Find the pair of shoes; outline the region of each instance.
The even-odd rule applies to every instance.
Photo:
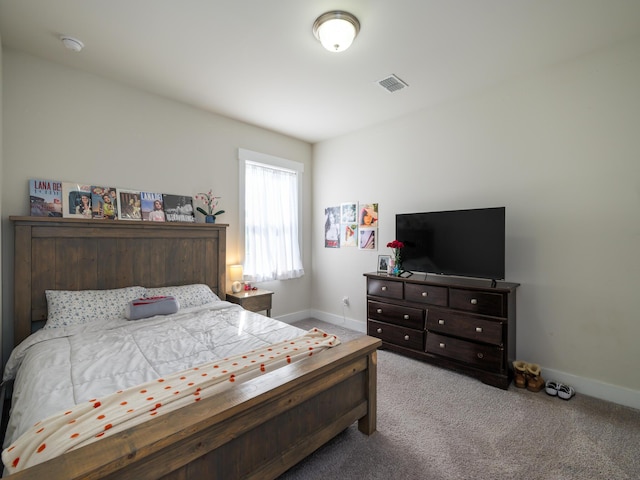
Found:
[[[562,399],[567,400],[571,399],[575,395],[575,391],[573,387],[551,380],[546,382],[545,389],[546,393],[552,396],[557,396]]]
[[[513,361],[514,373],[514,385],[518,388],[525,388],[527,383],[526,372],[527,363],[523,361]]]
[[[513,361],[514,373],[514,385],[518,388],[526,388],[533,392],[537,392],[541,390],[545,384],[544,380],[541,376],[541,370],[538,364],[532,364],[522,361]]]

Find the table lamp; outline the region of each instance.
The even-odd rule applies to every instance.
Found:
[[[243,265],[230,265],[230,279],[232,282],[231,287],[233,293],[239,293],[242,289],[243,269]]]

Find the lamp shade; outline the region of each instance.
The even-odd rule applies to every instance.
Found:
[[[230,280],[233,281],[242,281],[243,277],[243,266],[241,265],[231,265],[230,268]]]
[[[235,293],[239,293],[242,289],[243,269],[243,265],[232,265],[229,267],[232,292]]]
[[[316,19],[313,26],[313,32],[317,39],[320,41],[324,48],[332,52],[340,52],[346,50],[350,46],[360,30],[360,24],[356,17],[347,12],[337,11],[327,12]]]

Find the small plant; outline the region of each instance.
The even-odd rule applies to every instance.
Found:
[[[199,206],[195,209],[206,216],[217,216],[226,212],[223,210],[214,211],[217,207],[220,197],[214,196],[211,189],[208,193],[199,193],[195,195],[196,200],[201,201],[207,210]]]

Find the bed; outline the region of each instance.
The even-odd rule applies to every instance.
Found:
[[[376,430],[376,351],[380,341],[364,335],[356,340],[336,346],[304,360],[269,372],[165,415],[154,418],[15,474],[10,478],[176,478],[275,478],[353,423],[366,435]],[[194,224],[58,219],[34,217],[11,217],[15,232],[14,340],[16,346],[47,321],[46,290],[106,290],[138,285],[150,288],[180,285],[205,284],[224,301],[226,260],[225,251],[226,226],[218,224]]]

